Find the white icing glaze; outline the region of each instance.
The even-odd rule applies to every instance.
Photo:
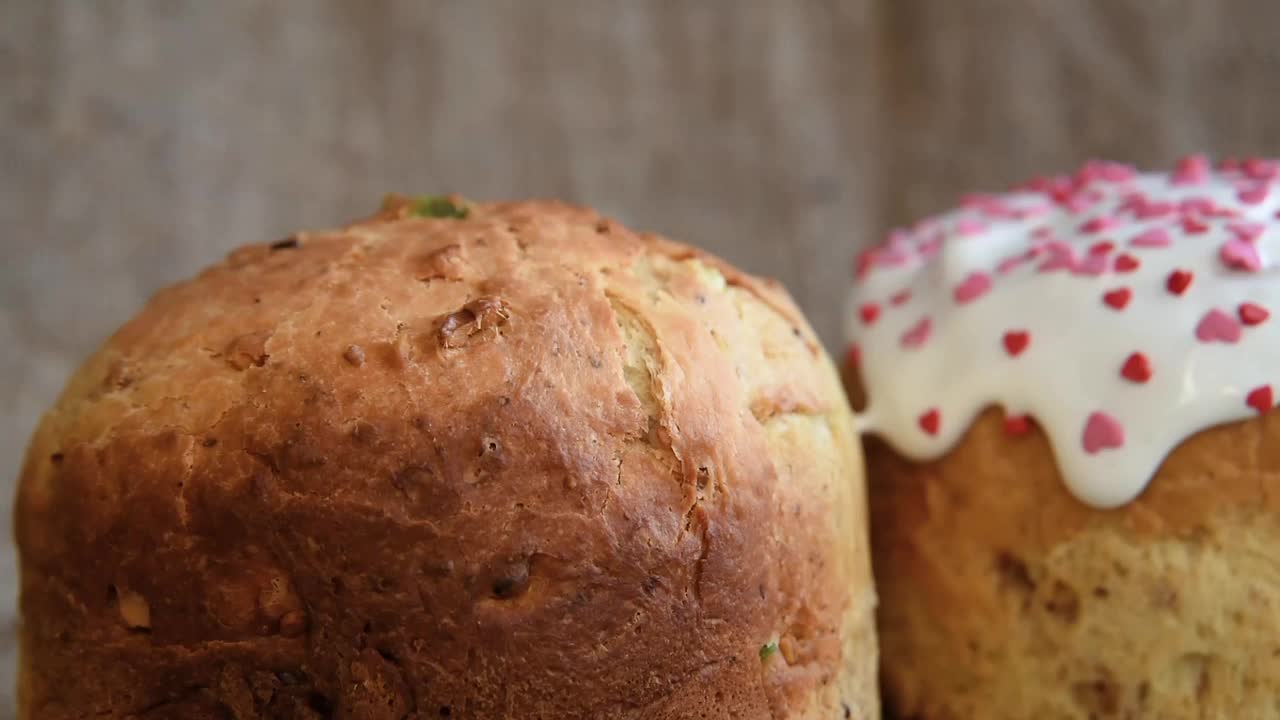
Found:
[[[1258,160],[1223,163],[1213,170],[1202,157],[1190,157],[1172,174],[1139,174],[1120,164],[1091,163],[1073,176],[1034,181],[1018,192],[969,197],[961,208],[891,233],[887,241],[859,259],[846,330],[870,400],[861,420],[864,431],[881,435],[901,453],[918,461],[938,457],[957,442],[980,411],[991,405],[1004,407],[1014,433],[1021,415],[1032,417],[1045,430],[1068,488],[1084,503],[1113,508],[1137,497],[1171,449],[1197,431],[1269,410],[1280,373],[1280,163]],[[1170,290],[1174,271],[1191,272],[1191,281],[1180,295]],[[1143,383],[1142,359],[1129,360],[1132,353],[1143,353],[1152,372]],[[1278,315],[1264,320],[1258,309],[1240,309],[1246,302]]]

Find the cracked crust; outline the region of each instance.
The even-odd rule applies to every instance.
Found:
[[[629,231],[586,210],[550,203],[473,205],[466,220],[409,218],[401,205],[347,228],[243,248],[194,279],[162,291],[78,371],[33,438],[19,485],[16,525],[22,562],[23,648],[20,698],[22,718],[536,718],[875,718],[878,712],[861,462],[839,380],[786,294],[685,246]]]

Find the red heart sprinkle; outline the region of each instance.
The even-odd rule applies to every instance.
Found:
[[[1136,383],[1145,383],[1150,379],[1153,373],[1149,359],[1142,352],[1133,352],[1126,360],[1121,369],[1121,374],[1127,379]]]
[[[846,361],[849,367],[856,368],[860,367],[861,363],[861,352],[860,347],[856,344],[852,344],[847,348]]]
[[[874,303],[869,303],[862,305],[859,311],[863,323],[867,325],[871,325],[875,323],[880,314],[880,308],[878,304]]]
[[[1126,307],[1130,300],[1132,295],[1131,290],[1127,288],[1119,288],[1104,293],[1103,298],[1104,303],[1117,310],[1122,310]]]
[[[1104,240],[1096,243],[1091,246],[1088,251],[1089,254],[1106,254],[1111,252],[1114,248],[1114,242]]]
[[[1261,415],[1269,411],[1274,405],[1274,400],[1273,391],[1270,385],[1262,385],[1249,392],[1246,398],[1246,404],[1254,409]]]
[[[1192,281],[1193,277],[1193,272],[1182,270],[1175,270],[1169,274],[1166,283],[1166,287],[1168,291],[1174,294],[1179,295],[1183,294]]]
[[[1017,436],[1025,434],[1030,430],[1030,425],[1029,418],[1024,415],[1009,415],[1005,417],[1003,425],[1005,433],[1012,436]]]
[[[1205,155],[1189,155],[1178,161],[1172,180],[1175,185],[1192,184],[1205,180],[1209,175],[1210,165]]]
[[[1082,442],[1085,452],[1092,455],[1104,450],[1118,448],[1124,445],[1124,428],[1115,418],[1108,414],[1100,412],[1094,412],[1089,415],[1084,429]]]
[[[1269,312],[1261,306],[1251,302],[1247,302],[1240,305],[1237,310],[1237,314],[1243,324],[1250,326],[1254,326],[1260,324],[1269,318]]]
[[[1117,223],[1114,218],[1105,215],[1092,218],[1084,223],[1080,227],[1080,232],[1089,234],[1100,232],[1112,227]]]
[[[1029,333],[1025,331],[1009,331],[1004,334],[1003,339],[1003,344],[1008,354],[1015,357],[1019,355],[1025,350],[1029,343],[1030,339]]]
[[[1139,259],[1127,253],[1118,256],[1115,261],[1114,266],[1116,271],[1120,273],[1127,273],[1135,271],[1140,265]]]
[[[1210,227],[1204,221],[1197,217],[1193,216],[1188,216],[1183,218],[1181,223],[1183,231],[1189,234],[1200,234],[1207,231]]]
[[[920,416],[918,420],[919,425],[923,431],[932,436],[936,435],[939,429],[940,421],[940,413],[936,408],[932,408]]]

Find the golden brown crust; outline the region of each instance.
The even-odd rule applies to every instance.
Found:
[[[29,718],[559,718],[842,717],[875,717],[874,645],[859,454],[836,375],[786,295],[685,246],[629,231],[586,210],[550,203],[474,205],[465,220],[415,218],[394,202],[381,214],[345,229],[241,249],[193,280],[164,290],[79,371],[34,436],[21,478],[16,521],[22,564],[24,717]],[[761,647],[776,639],[780,650],[761,659]]]
[[[1004,434],[1001,413],[988,409],[950,453],[936,462],[910,463],[874,437],[866,443],[875,569],[882,603],[878,612],[886,702],[903,718],[930,720],[1057,718],[1276,718],[1280,671],[1280,573],[1274,559],[1280,546],[1275,469],[1280,466],[1280,414],[1214,428],[1188,439],[1168,457],[1146,491],[1134,503],[1104,512],[1081,505],[1064,487],[1046,438],[1038,429],[1020,438]]]

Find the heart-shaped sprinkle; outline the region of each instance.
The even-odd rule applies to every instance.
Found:
[[[1082,442],[1085,452],[1092,455],[1105,450],[1122,447],[1124,443],[1124,429],[1120,422],[1110,415],[1102,412],[1094,412],[1089,415],[1083,433]]]
[[[1208,231],[1209,227],[1208,224],[1198,217],[1194,216],[1187,216],[1182,219],[1181,224],[1183,231],[1188,234],[1201,234]]]
[[[1242,332],[1241,327],[1235,318],[1215,307],[1205,314],[1196,327],[1195,333],[1198,340],[1207,343],[1216,341],[1230,344],[1238,342]]]
[[[1241,304],[1237,309],[1237,314],[1241,322],[1248,326],[1254,326],[1260,324],[1269,318],[1269,312],[1263,307],[1254,303],[1247,302]]]
[[[1115,270],[1119,273],[1129,273],[1138,269],[1140,265],[1139,260],[1131,254],[1121,254],[1115,259],[1114,266]]]
[[[1220,258],[1228,267],[1249,272],[1258,272],[1262,267],[1261,258],[1254,244],[1238,239],[1233,239],[1224,243],[1220,249]]]
[[[1080,232],[1088,234],[1101,232],[1115,226],[1117,222],[1115,218],[1103,215],[1092,218],[1087,221],[1080,226]]]
[[[1129,288],[1117,288],[1104,293],[1102,297],[1105,304],[1116,310],[1122,310],[1127,306],[1133,294]]]
[[[1262,181],[1271,180],[1280,175],[1280,165],[1275,161],[1257,157],[1249,157],[1242,162],[1241,167],[1245,174],[1252,179]]]
[[[918,422],[921,429],[929,435],[934,436],[937,434],[940,426],[940,412],[935,408],[931,408],[919,417]]]
[[[864,324],[869,326],[874,324],[880,315],[881,310],[878,304],[873,302],[862,305],[859,311],[860,316]]]
[[[1027,331],[1017,330],[1019,331],[1010,331],[1005,333],[1002,340],[1007,353],[1011,356],[1015,357],[1021,354],[1029,344],[1030,336]]]
[[[856,344],[850,344],[846,353],[846,360],[847,366],[855,369],[861,367],[861,348]]]
[[[921,318],[918,322],[904,333],[901,337],[901,343],[904,348],[913,349],[923,346],[929,338],[931,333],[931,320],[929,315]]]
[[[1088,254],[1102,254],[1104,255],[1110,253],[1115,247],[1114,242],[1107,240],[1094,243],[1088,250]]]
[[[1103,274],[1106,270],[1108,263],[1107,258],[1105,254],[1092,253],[1088,254],[1076,263],[1072,270],[1073,274],[1080,275],[1096,276]]]
[[[895,306],[899,306],[907,302],[911,297],[911,292],[909,289],[905,289],[893,295],[890,299],[890,303]]]
[[[1176,185],[1196,184],[1207,179],[1210,173],[1210,163],[1204,155],[1190,155],[1179,160],[1171,179],[1172,183]]]
[[[1024,415],[1009,415],[1004,418],[1003,427],[1005,433],[1012,436],[1018,436],[1026,434],[1030,429],[1030,422],[1028,417]]]
[[[1137,248],[1159,248],[1168,247],[1172,241],[1167,231],[1162,228],[1153,228],[1138,234],[1129,241],[1130,246]]]
[[[1264,184],[1260,184],[1250,187],[1241,189],[1237,194],[1239,201],[1245,204],[1252,205],[1260,204],[1265,201],[1269,193],[1269,187]]]
[[[1176,295],[1182,295],[1192,282],[1193,278],[1193,273],[1185,270],[1175,270],[1169,274],[1166,283],[1166,287],[1168,291]]]
[[[981,297],[991,288],[991,277],[984,272],[973,271],[954,290],[954,300],[960,304],[966,304]]]
[[[1270,385],[1262,385],[1250,391],[1246,397],[1246,404],[1250,407],[1254,408],[1260,415],[1265,414],[1274,406],[1274,398],[1273,391]]]
[[[1146,355],[1140,352],[1133,352],[1126,360],[1122,367],[1121,372],[1122,376],[1131,381],[1137,383],[1145,383],[1150,379],[1153,373],[1150,362]]]
[[[1184,198],[1178,203],[1178,211],[1185,215],[1213,215],[1218,208],[1212,198],[1205,196],[1194,196]]]
[[[1147,204],[1138,209],[1136,213],[1137,218],[1145,220],[1165,217],[1177,211],[1176,206],[1172,203],[1164,201],[1155,201]]]
[[[1250,243],[1255,243],[1267,227],[1262,224],[1251,222],[1233,222],[1228,224],[1227,229],[1240,240]]]
[[[1037,267],[1037,272],[1042,273],[1047,273],[1059,270],[1074,270],[1076,263],[1074,256],[1069,249],[1065,252],[1053,249],[1050,245],[1048,251],[1049,257]]]

